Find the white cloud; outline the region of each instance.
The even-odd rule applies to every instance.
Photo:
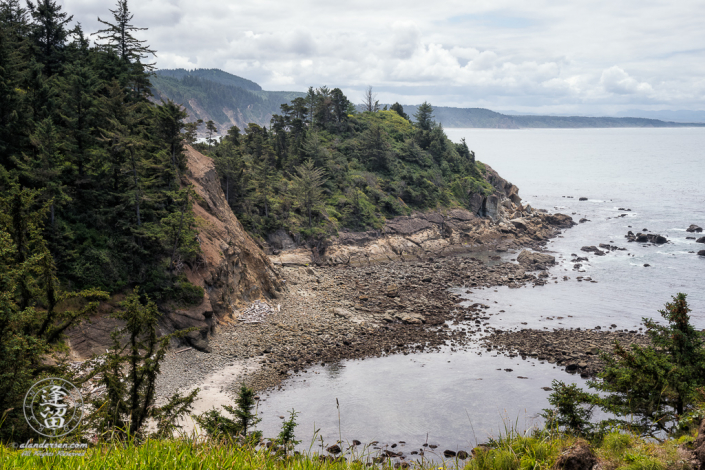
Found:
[[[617,66],[613,66],[602,72],[600,82],[601,84],[607,92],[619,94],[631,94],[638,93],[649,94],[653,92],[651,85],[645,82],[639,82],[635,79],[629,76],[624,70]]]
[[[700,0],[680,0],[675,8],[672,2],[629,0],[610,2],[543,0],[496,0],[489,2],[406,0],[331,2],[327,0],[256,1],[223,0],[207,5],[185,0],[132,0],[133,24],[150,29],[138,34],[158,51],[157,64],[160,68],[187,67],[219,68],[256,81],[266,89],[306,90],[310,86],[337,86],[357,94],[368,85],[374,86],[381,101],[418,103],[426,99],[437,105],[522,109],[534,107],[591,111],[595,109],[637,105],[705,109],[705,63],[700,45],[705,44],[705,32],[700,19],[705,15],[705,4]],[[97,16],[109,20],[111,3],[97,0],[64,0],[64,6],[89,32],[98,29]]]

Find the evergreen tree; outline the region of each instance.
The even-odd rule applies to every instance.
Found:
[[[113,316],[124,322],[125,326],[112,332],[113,346],[105,356],[105,363],[96,369],[88,378],[101,374],[100,382],[106,387],[106,393],[91,400],[93,411],[88,420],[102,436],[123,439],[130,437],[134,439],[145,435],[145,424],[149,418],[155,418],[158,432],[164,436],[171,436],[172,431],[179,427],[176,423],[181,416],[189,413],[199,389],[195,390],[185,397],[178,393],[171,396],[165,405],[156,406],[156,381],[171,340],[184,337],[190,330],[182,330],[163,336],[158,336],[157,331],[160,314],[155,303],[147,297],[143,303],[140,297],[137,287],[121,304],[123,309]]]
[[[118,0],[115,10],[110,10],[113,16],[114,23],[98,18],[98,21],[108,27],[94,33],[99,40],[107,41],[106,47],[112,49],[124,63],[139,63],[150,56],[156,56],[155,51],[151,49],[145,44],[147,40],[139,40],[134,36],[133,32],[148,30],[144,28],[135,27],[131,22],[134,16],[129,10],[127,0]],[[153,65],[149,64],[142,64],[148,70],[153,70]]]
[[[218,130],[215,124],[212,120],[210,120],[206,122],[206,128],[208,147],[210,149],[215,140],[213,136],[217,131]]]
[[[402,105],[397,102],[396,102],[391,106],[390,111],[394,111],[402,117],[407,120],[409,120],[409,116],[405,113]]]
[[[154,70],[154,64],[144,64],[142,60],[157,54],[145,44],[147,40],[139,40],[134,36],[134,32],[147,30],[147,28],[141,28],[134,26],[131,22],[134,16],[129,10],[126,0],[118,0],[115,10],[110,10],[113,16],[114,23],[97,18],[99,22],[108,27],[95,33],[98,39],[107,42],[102,46],[117,55],[120,61],[120,79],[124,86],[129,87],[130,91],[129,96],[134,101],[146,100],[151,95],[148,74]]]
[[[47,205],[39,205],[39,192],[35,190],[21,189],[16,183],[5,181],[5,190],[0,200],[0,406],[3,425],[0,429],[0,439],[27,439],[31,435],[23,414],[22,400],[32,383],[46,375],[65,376],[68,372],[60,355],[62,334],[69,328],[79,323],[95,312],[99,301],[107,299],[107,293],[92,289],[67,293],[59,287],[55,265],[46,243],[42,236],[43,225],[48,209]],[[54,357],[53,366],[47,357]]]
[[[324,172],[319,168],[315,168],[313,161],[309,159],[301,165],[296,168],[296,174],[292,176],[292,194],[299,204],[301,208],[305,210],[307,215],[309,228],[312,228],[312,211],[320,208],[322,204],[322,198],[323,192],[322,187],[325,181]]]
[[[155,126],[162,139],[167,144],[167,148],[175,176],[177,180],[181,170],[185,169],[185,163],[183,157],[183,144],[184,140],[189,138],[181,132],[186,126],[184,120],[189,116],[181,107],[169,99],[166,103],[162,101],[161,105],[154,108]]]
[[[614,417],[603,421],[599,427],[604,428],[616,426],[632,429],[640,434],[658,439],[664,433],[672,435],[679,431],[681,423],[697,406],[698,390],[705,386],[705,333],[695,329],[690,322],[689,309],[685,294],[679,293],[659,313],[669,324],[661,325],[650,319],[644,318],[643,322],[652,345],[648,347],[633,345],[628,349],[616,341],[613,355],[604,353],[600,356],[605,362],[605,370],[598,375],[600,380],[588,382],[589,387],[598,393],[567,394],[570,390],[563,384],[553,393],[552,402],[563,402],[564,409],[584,409],[596,406]],[[560,420],[571,422],[572,418],[559,408],[552,413]]]
[[[433,108],[428,102],[424,102],[423,104],[419,106],[417,112],[414,116],[416,120],[416,126],[420,129],[426,131],[430,131],[434,123],[433,120]]]
[[[27,4],[33,21],[31,35],[38,52],[37,57],[39,62],[45,66],[43,72],[48,76],[52,76],[61,70],[68,33],[67,26],[74,18],[61,10],[61,6],[52,0],[37,0],[36,4],[28,0]]]

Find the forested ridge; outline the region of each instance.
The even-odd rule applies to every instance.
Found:
[[[132,25],[132,16],[123,0],[100,16],[102,30],[89,35],[53,0],[23,3],[17,0],[3,0],[0,11],[0,191],[3,208],[3,227],[11,236],[21,257],[32,249],[23,245],[28,237],[19,226],[23,217],[46,208],[46,217],[37,221],[55,264],[53,271],[68,289],[97,287],[112,293],[136,284],[157,300],[197,301],[200,291],[182,278],[179,267],[198,258],[199,250],[191,208],[195,197],[182,179],[185,166],[182,146],[190,128],[185,125],[186,112],[172,103],[151,104],[150,77],[154,52],[137,38],[140,28]]]
[[[188,71],[184,69],[166,69],[157,71],[151,78],[151,82],[154,101],[171,100],[182,105],[189,115],[188,121],[205,120],[212,120],[221,128],[227,128],[233,125],[244,127],[251,122],[268,125],[272,115],[279,112],[280,105],[306,94],[298,92],[274,91],[265,91],[257,84],[249,80],[215,69],[199,69]]]
[[[337,233],[341,229],[360,230],[381,229],[386,218],[409,214],[413,211],[450,207],[467,207],[472,193],[489,194],[493,190],[483,175],[484,169],[464,141],[456,145],[448,139],[441,126],[433,121],[433,108],[427,102],[420,106],[413,123],[398,102],[389,110],[381,110],[371,101],[365,111],[359,112],[341,90],[324,86],[281,106],[281,113],[273,115],[269,129],[251,122],[243,131],[234,125],[223,138],[215,140],[213,127],[208,142],[198,144],[198,148],[214,158],[227,201],[238,218],[253,235],[263,237],[282,228],[300,242],[317,242]]]

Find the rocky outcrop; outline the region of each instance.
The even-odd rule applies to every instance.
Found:
[[[637,233],[636,235],[631,231],[624,237],[627,238],[628,242],[648,243],[659,244],[663,244],[668,242],[667,238],[659,234],[653,234]]]
[[[580,441],[569,448],[562,452],[562,453],[556,461],[554,468],[556,470],[591,470],[598,464],[598,459],[588,443],[583,441]]]
[[[691,224],[686,230],[686,232],[693,233],[700,233],[704,230],[702,228],[694,224]]]
[[[253,239],[248,235],[227,204],[212,159],[186,146],[187,170],[185,177],[193,187],[198,197],[193,209],[199,228],[198,238],[201,249],[200,261],[191,266],[184,265],[183,272],[191,283],[204,289],[204,300],[198,305],[187,308],[170,305],[160,305],[164,313],[160,326],[162,334],[186,328],[196,327],[197,331],[191,332],[186,339],[189,345],[200,350],[209,351],[208,338],[218,321],[229,321],[233,316],[235,310],[256,299],[276,297],[281,289],[281,282],[270,261]],[[103,313],[69,332],[69,339],[73,350],[80,358],[103,352],[110,343],[110,334],[119,324],[107,316],[108,308],[104,308]]]
[[[536,246],[556,234],[557,230],[576,225],[570,216],[562,214],[551,214],[535,211],[528,205],[523,206],[516,186],[503,179],[491,167],[486,167],[486,178],[495,190],[491,195],[473,194],[469,196],[468,208],[459,208],[413,214],[388,220],[383,228],[377,231],[357,232],[342,231],[330,240],[324,250],[314,254],[311,249],[304,247],[287,250],[279,240],[289,236],[280,234],[270,240],[271,258],[275,265],[288,266],[302,266],[311,264],[340,265],[358,265],[373,262],[407,258],[416,258],[437,254],[445,255],[450,253],[492,248],[499,250],[530,246]]]
[[[523,250],[517,258],[517,261],[528,269],[535,270],[544,270],[553,265],[556,264],[555,257],[551,255],[527,251],[529,250]]]

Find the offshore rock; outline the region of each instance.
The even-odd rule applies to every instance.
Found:
[[[554,265],[555,263],[555,257],[551,255],[533,252],[527,250],[523,250],[516,259],[521,264],[531,269],[536,270],[545,270],[547,266]]]

